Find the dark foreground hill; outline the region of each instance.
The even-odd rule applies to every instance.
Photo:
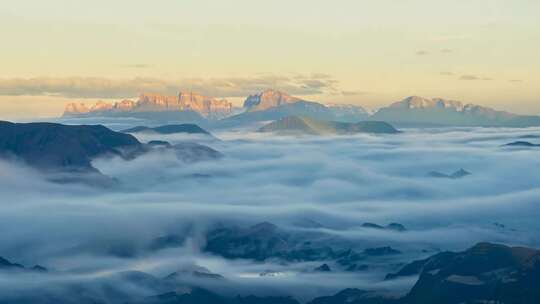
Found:
[[[128,129],[123,130],[120,132],[127,133],[148,133],[169,134],[175,134],[179,133],[194,134],[210,135],[210,133],[202,128],[195,124],[173,124],[171,125],[166,125],[155,127],[138,126]]]
[[[13,157],[21,160],[33,167],[48,170],[67,170],[82,171],[95,170],[90,163],[93,158],[106,154],[115,155],[127,158],[142,148],[142,144],[132,135],[115,132],[101,125],[65,125],[53,123],[15,123],[0,121],[0,156],[9,158]]]
[[[133,135],[113,131],[101,125],[65,125],[53,123],[15,123],[0,121],[0,158],[12,161],[21,161],[27,165],[46,173],[55,173],[48,178],[53,181],[63,183],[82,182],[105,186],[110,186],[114,181],[100,173],[91,163],[94,158],[105,156],[116,156],[128,161],[147,152],[173,151],[178,159],[184,162],[192,162],[219,158],[223,155],[212,148],[195,143],[188,142],[172,145],[164,141],[152,141],[146,144],[139,142]]]
[[[318,297],[306,303],[313,304],[458,304],[500,303],[511,304],[535,304],[540,302],[540,251],[523,247],[516,247],[487,243],[480,243],[463,252],[443,252],[405,266],[401,271],[387,278],[392,279],[402,276],[419,275],[418,280],[408,294],[400,297],[387,291],[370,291],[352,288],[343,290],[333,295]],[[191,304],[211,303],[244,304],[270,303],[275,304],[291,304],[300,303],[287,295],[263,296],[237,296],[233,290],[242,290],[242,285],[217,274],[213,274],[200,266],[186,271],[178,271],[163,277],[157,277],[143,272],[131,271],[96,278],[89,281],[64,284],[62,280],[52,280],[50,287],[36,288],[31,284],[15,293],[11,293],[0,299],[0,303],[116,303]],[[3,267],[0,259],[0,274],[11,274],[24,273],[22,266],[5,261]],[[226,286],[231,291],[226,295],[212,288],[219,285]],[[266,224],[257,226],[258,233],[266,234],[270,226]],[[40,276],[54,275],[58,279],[59,273],[50,274],[45,271],[39,271]],[[202,287],[193,284],[192,277],[197,277],[197,281]]]

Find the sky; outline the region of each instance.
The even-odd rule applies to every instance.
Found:
[[[279,89],[304,98],[325,103],[350,103],[376,109],[411,95],[449,98],[524,114],[540,114],[540,2],[536,0],[334,0],[257,1],[249,0],[164,0],[154,1],[4,0],[0,10],[0,119],[59,116],[66,102],[130,98],[147,91],[174,95],[180,90],[190,90],[217,97],[225,97],[240,105],[245,97],[265,88]]]

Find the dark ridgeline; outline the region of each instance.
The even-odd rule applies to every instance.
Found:
[[[195,124],[174,124],[170,125],[166,125],[154,127],[139,126],[119,131],[125,133],[140,133],[151,132],[161,134],[175,134],[179,133],[196,134],[210,135],[210,133],[202,128]]]
[[[540,251],[523,247],[513,247],[489,243],[479,243],[470,249],[460,252],[442,252],[406,265],[398,272],[386,275],[386,280],[393,280],[402,277],[418,277],[417,282],[407,294],[401,296],[384,290],[345,289],[333,295],[319,297],[312,300],[307,304],[439,304],[482,303],[534,304],[540,303]],[[56,288],[48,289],[32,289],[13,295],[7,299],[1,299],[0,303],[109,303],[198,304],[203,303],[250,304],[254,303],[295,304],[299,302],[293,298],[281,295],[267,296],[235,296],[234,292],[226,295],[213,289],[218,286],[228,286],[234,290],[242,291],[242,285],[203,267],[194,265],[173,272],[161,278],[139,271],[127,271],[113,274],[114,280],[110,277],[64,286],[61,293],[55,293]],[[297,243],[295,236],[286,233],[274,225],[266,222],[245,228],[219,228],[209,233],[207,251],[229,258],[246,258],[262,261],[268,258],[277,258],[284,261],[315,260],[328,261],[329,256],[289,255],[283,253],[294,251]],[[0,258],[0,271],[5,274],[34,273],[45,276],[51,272],[40,266],[28,268]],[[331,273],[335,270],[325,262],[311,272],[319,275]],[[126,293],[122,288],[125,284],[146,291],[149,295]],[[396,254],[390,247],[374,248],[377,254]],[[89,291],[97,285],[107,289],[107,293],[93,293]],[[328,252],[314,244],[310,251]],[[303,235],[302,244],[309,240]]]
[[[22,160],[29,165],[40,169],[51,170],[94,171],[91,162],[92,158],[103,155],[116,155],[127,159],[142,148],[142,144],[132,135],[115,132],[101,125],[65,125],[53,123],[13,123],[5,121],[0,121],[0,155],[4,157],[15,157]]]
[[[126,160],[130,160],[150,151],[170,150],[174,152],[177,158],[184,162],[193,162],[220,158],[223,154],[207,146],[190,142],[184,142],[173,145],[165,141],[152,141],[146,144],[140,142],[132,135],[113,131],[101,125],[66,125],[54,123],[15,123],[0,121],[0,157],[9,160],[21,161],[27,165],[49,174],[48,180],[60,183],[68,183],[79,182],[99,186],[113,186],[117,181],[100,173],[91,163],[94,158],[105,156],[117,156]]]

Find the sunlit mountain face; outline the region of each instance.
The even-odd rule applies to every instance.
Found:
[[[0,89],[0,304],[30,303],[61,304],[359,304],[540,304],[540,131],[538,38],[540,4],[533,1],[456,1],[445,3],[419,0],[401,1],[275,1],[268,3],[239,0],[224,1],[106,2],[10,0],[0,8],[0,32],[3,36]]]

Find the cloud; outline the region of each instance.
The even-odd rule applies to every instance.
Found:
[[[524,82],[522,81],[524,80],[514,79],[513,80],[509,80],[509,82],[516,83]]]
[[[25,95],[39,96],[43,95],[50,96],[60,96],[72,98],[123,98],[136,96],[142,92],[156,92],[166,94],[177,94],[179,90],[189,90],[216,97],[243,97],[268,88],[273,88],[285,91],[291,94],[302,95],[313,95],[335,90],[338,82],[326,74],[301,75],[294,77],[268,74],[249,77],[207,78],[190,78],[175,80],[152,78],[113,79],[93,77],[82,77],[54,78],[50,77],[28,78],[0,79],[0,95],[8,95],[12,96]]]
[[[460,80],[479,80],[480,78],[480,77],[473,75],[462,75],[460,78]]]
[[[489,81],[493,80],[493,79],[489,77],[485,77],[474,75],[466,74],[468,75],[463,75],[458,79],[463,80],[469,80],[473,81],[474,80],[480,80]]]
[[[341,91],[341,93],[344,96],[357,96],[364,95],[368,94],[368,92],[362,91],[348,90]]]
[[[438,128],[434,129],[405,129],[401,134],[389,136],[362,135],[341,137],[281,137],[235,130],[215,132],[222,140],[207,143],[225,155],[221,160],[186,164],[169,153],[148,154],[130,161],[113,158],[97,159],[92,164],[119,182],[120,187],[104,190],[69,184],[61,185],[48,183],[45,176],[18,163],[0,160],[0,190],[3,202],[0,206],[0,229],[4,234],[0,247],[1,256],[26,265],[41,264],[57,271],[38,279],[19,276],[0,278],[0,296],[15,290],[20,294],[29,286],[41,289],[52,284],[79,283],[97,288],[105,281],[122,290],[137,290],[136,295],[151,296],[156,290],[137,287],[119,279],[108,281],[127,270],[143,271],[155,277],[163,277],[187,263],[193,262],[225,276],[231,283],[227,288],[240,288],[242,292],[268,290],[314,296],[313,289],[328,293],[345,287],[380,288],[384,275],[392,267],[443,250],[462,250],[479,241],[502,242],[536,247],[540,246],[538,205],[540,172],[528,169],[540,166],[536,151],[507,149],[499,147],[524,135],[540,134],[540,129]],[[229,260],[203,252],[204,231],[214,224],[249,225],[261,221],[270,221],[291,232],[321,233],[330,238],[328,247],[350,246],[358,250],[368,247],[391,246],[405,252],[388,259],[363,273],[308,274],[304,271],[319,265],[299,262],[281,263],[277,260],[258,264],[248,260]],[[172,233],[190,237],[184,247],[155,252],[141,250],[154,238]],[[454,180],[429,178],[425,175],[431,171],[451,172],[463,167],[474,174],[463,179]],[[403,233],[363,229],[360,225],[365,222],[384,224],[399,222],[409,229]],[[145,134],[143,140],[165,139],[173,143],[189,140],[185,136]],[[298,228],[293,223],[306,218],[322,224],[324,228]],[[257,274],[266,270],[286,272],[288,276],[277,278],[261,278]],[[118,252],[134,250],[133,256],[118,257]],[[494,222],[505,224],[505,228],[494,226]],[[132,124],[145,124],[140,121],[126,121]]]
[[[452,72],[440,72],[440,75],[445,76],[451,76],[456,75]]]
[[[420,56],[424,56],[430,54],[426,51],[424,50],[420,50],[416,52],[416,55]]]
[[[152,67],[152,65],[148,64],[138,63],[140,64],[125,64],[119,65],[120,67],[129,68],[140,69],[144,69]]]
[[[447,54],[452,53],[453,53],[453,50],[449,49],[441,49],[440,52],[443,53]]]

